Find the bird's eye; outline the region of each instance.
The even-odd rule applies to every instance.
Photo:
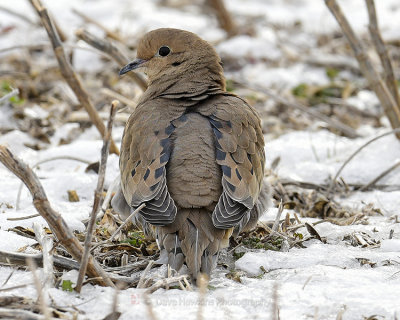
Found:
[[[163,57],[167,56],[170,52],[170,48],[166,46],[162,46],[162,48],[161,46],[158,52],[159,55]]]

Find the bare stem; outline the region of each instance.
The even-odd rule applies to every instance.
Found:
[[[122,53],[120,49],[111,42],[106,39],[102,39],[95,36],[87,31],[83,29],[78,29],[75,33],[77,37],[93,47],[104,53],[114,60],[121,67],[125,65],[129,62],[129,59]],[[137,73],[133,72],[129,72],[128,74],[139,86],[144,92],[147,88],[147,82],[145,78],[141,75]]]
[[[106,129],[97,111],[90,100],[87,92],[83,87],[80,79],[73,69],[65,54],[64,49],[53,23],[48,14],[47,9],[42,6],[40,0],[32,0],[34,6],[39,16],[52,44],[55,55],[59,64],[60,70],[62,75],[75,94],[78,100],[88,113],[93,123],[97,128],[103,138],[106,133]],[[119,155],[119,150],[112,139],[111,141],[110,151],[115,154]]]
[[[390,122],[393,129],[400,127],[400,112],[398,107],[386,84],[375,69],[360,40],[356,35],[348,22],[336,0],[325,0],[326,4],[339,24],[342,30],[349,42],[355,56],[359,64],[361,72],[362,72],[368,83],[375,93],[381,103],[383,109]],[[399,140],[400,138],[400,133],[395,134]]]
[[[22,180],[29,190],[33,198],[33,204],[38,212],[46,221],[55,236],[71,255],[75,259],[79,261],[81,260],[83,253],[83,248],[66,223],[62,216],[51,207],[44,190],[36,174],[23,162],[15,157],[7,147],[0,145],[0,161],[12,172],[20,179]],[[98,283],[104,285],[113,286],[112,282],[97,262],[91,256],[88,265],[88,273],[90,276],[99,278]]]
[[[395,129],[375,137],[371,139],[358,148],[354,153],[349,156],[345,162],[344,162],[335,175],[332,181],[329,189],[331,190],[336,182],[336,181],[340,174],[348,163],[361,151],[366,147],[373,142],[391,134],[395,134],[400,132],[400,128],[396,128],[398,129]]]
[[[392,64],[387,50],[383,40],[379,29],[374,0],[366,0],[366,4],[368,9],[369,21],[369,26],[368,26],[373,43],[378,54],[380,58],[384,71],[383,78],[393,98],[397,105],[398,109],[400,113],[400,99],[396,79],[394,75]]]
[[[87,265],[90,254],[90,248],[92,240],[94,226],[96,220],[96,216],[101,206],[102,195],[105,176],[105,173],[109,150],[112,130],[112,126],[118,105],[118,101],[113,101],[111,106],[110,115],[107,127],[107,131],[104,137],[102,150],[101,151],[101,158],[98,179],[97,187],[95,191],[94,202],[89,222],[85,239],[84,248],[84,253],[81,262],[81,266],[79,272],[77,283],[75,289],[78,293],[81,290],[83,282],[84,277],[86,273]]]

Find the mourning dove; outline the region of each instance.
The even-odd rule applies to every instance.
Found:
[[[269,198],[267,185],[263,183],[265,158],[264,141],[258,113],[241,98],[226,91],[221,61],[213,47],[193,33],[176,29],[164,28],[148,32],[138,44],[137,59],[120,69],[120,75],[139,68],[145,71],[149,80],[148,88],[143,94],[135,110],[127,122],[123,135],[120,159],[120,188],[114,197],[112,203],[113,208],[125,218],[144,202],[145,206],[134,218],[134,222],[144,230],[145,234],[155,236],[163,257],[173,270],[179,271],[185,263],[195,279],[200,271],[209,275],[215,266],[219,250],[227,246],[231,235],[254,227],[259,217],[265,211]]]

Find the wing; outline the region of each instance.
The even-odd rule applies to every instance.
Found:
[[[177,213],[177,209],[173,200],[168,191],[166,180],[166,165],[169,159],[171,151],[171,142],[170,137],[175,128],[169,120],[167,112],[161,114],[158,106],[152,103],[139,106],[131,116],[128,121],[124,133],[122,143],[120,160],[121,182],[121,186],[125,199],[130,206],[135,209],[143,203],[147,204],[140,212],[144,219],[151,224],[159,226],[166,225],[173,222]]]
[[[264,153],[264,140],[259,117],[254,109],[243,100],[233,95],[226,95],[214,100],[213,105],[204,110],[204,114],[208,116],[212,125],[215,137],[216,153],[216,160],[222,170],[223,174],[222,181],[223,191],[211,217],[216,228],[227,229],[235,226],[247,215],[254,206],[259,195],[261,189],[264,173],[265,154]]]

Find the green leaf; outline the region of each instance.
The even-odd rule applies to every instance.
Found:
[[[62,283],[62,289],[63,291],[67,291],[72,292],[73,290],[72,284],[73,284],[71,280],[63,280]]]
[[[304,83],[299,84],[299,85],[292,89],[292,93],[294,96],[306,98],[308,95],[307,93],[308,89],[308,85]]]
[[[326,74],[331,81],[332,81],[336,78],[339,73],[339,70],[338,70],[334,68],[329,67],[327,68],[326,69]]]

